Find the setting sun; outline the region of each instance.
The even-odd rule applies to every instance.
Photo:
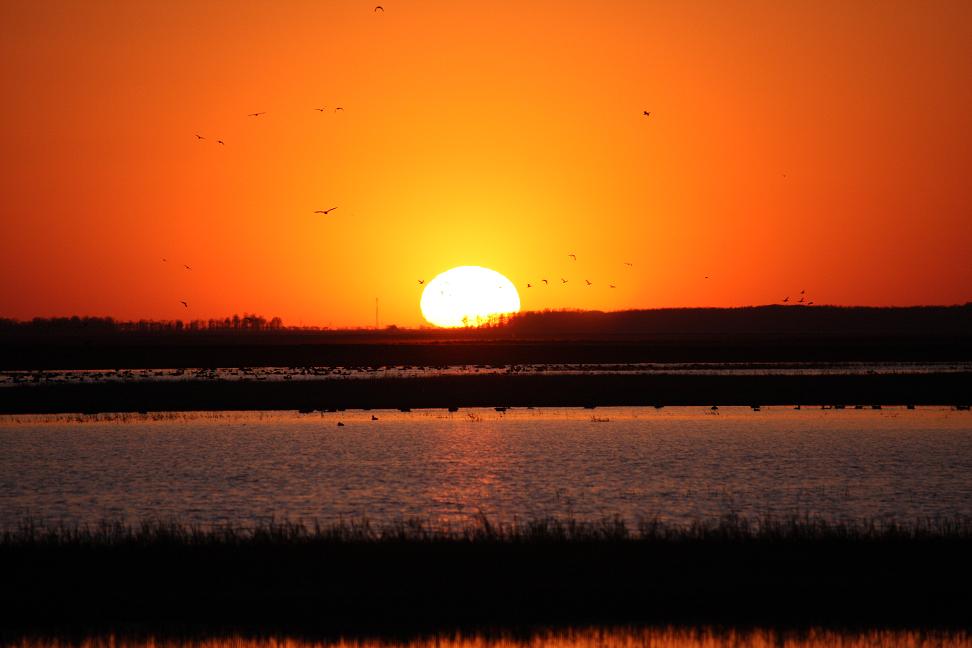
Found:
[[[493,270],[477,266],[460,266],[441,273],[427,284],[422,294],[420,308],[425,319],[436,326],[447,327],[476,326],[487,322],[502,314],[517,313],[520,309],[520,299],[514,284],[503,275]]]

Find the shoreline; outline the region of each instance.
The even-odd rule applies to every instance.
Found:
[[[791,405],[852,407],[856,406],[933,405],[967,407],[972,401],[972,372],[941,373],[857,375],[677,375],[673,374],[635,375],[510,375],[500,374],[367,379],[355,380],[326,379],[283,382],[227,381],[150,381],[79,384],[26,384],[0,388],[0,414],[35,414],[221,410],[320,410],[481,407],[720,406],[756,406]]]

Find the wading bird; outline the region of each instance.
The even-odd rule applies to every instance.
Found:
[[[333,207],[325,210],[315,210],[314,213],[317,214],[322,214],[326,215],[330,212],[336,209],[337,209],[337,207]]]

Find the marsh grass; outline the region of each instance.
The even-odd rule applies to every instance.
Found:
[[[364,544],[375,545],[399,543],[508,544],[630,543],[634,544],[859,543],[938,541],[972,543],[972,518],[922,518],[905,522],[891,519],[836,520],[810,515],[752,518],[730,513],[717,519],[681,524],[665,522],[656,517],[642,517],[632,525],[617,515],[594,520],[579,520],[572,516],[552,516],[526,520],[496,521],[480,511],[463,524],[439,523],[417,517],[376,524],[366,518],[329,523],[277,520],[249,525],[193,525],[170,519],[147,519],[134,524],[105,520],[93,525],[56,523],[51,524],[27,517],[17,527],[0,532],[0,549],[35,546],[145,547],[156,546],[287,546],[325,544]]]

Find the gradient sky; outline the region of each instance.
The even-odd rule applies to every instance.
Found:
[[[0,0],[0,277],[0,316],[107,315],[123,318],[205,318],[249,311],[301,324],[371,326],[379,296],[382,324],[419,325],[419,280],[457,265],[484,265],[514,280],[526,309],[752,305],[775,302],[804,288],[817,303],[887,305],[964,303],[972,292],[972,1],[554,2],[383,2],[385,13],[374,13],[374,2],[18,2]],[[326,218],[311,212],[335,206]]]

